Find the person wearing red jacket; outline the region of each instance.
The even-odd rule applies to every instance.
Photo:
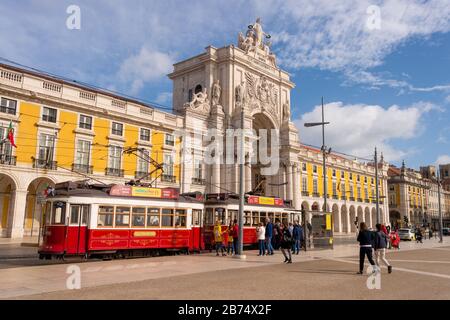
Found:
[[[239,250],[238,245],[239,228],[238,226],[237,219],[235,219],[234,222],[232,232],[233,241],[234,249],[235,254],[240,254],[242,253],[237,250]]]

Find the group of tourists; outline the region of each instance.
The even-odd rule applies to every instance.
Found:
[[[388,269],[388,273],[392,273],[392,267],[386,258],[386,250],[390,241],[389,234],[385,226],[380,224],[376,224],[376,231],[374,232],[369,230],[367,226],[364,222],[361,222],[358,235],[357,240],[360,246],[359,259],[359,269],[358,274],[363,274],[365,256],[371,265],[379,267],[380,266],[379,261],[381,259]],[[375,254],[375,262],[373,259],[373,251]]]
[[[256,234],[258,242],[259,253],[258,256],[273,255],[275,250],[280,249],[285,259],[284,263],[292,263],[292,254],[298,255],[302,246],[303,234],[302,226],[297,221],[290,223],[285,222],[281,223],[279,219],[276,219],[274,224],[269,218],[263,223],[262,221],[256,228]],[[217,256],[221,256],[233,255],[238,252],[238,224],[236,219],[230,224],[226,230],[222,231],[222,221],[217,220],[213,230],[215,247]]]

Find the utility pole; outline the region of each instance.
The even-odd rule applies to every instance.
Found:
[[[379,192],[378,173],[378,164],[377,149],[375,146],[375,154],[374,158],[375,170],[375,177],[376,195],[376,214],[377,224],[381,223],[380,222],[379,205]]]
[[[244,119],[244,108],[241,104],[241,126],[240,153],[241,156],[239,166],[239,178],[240,182],[239,193],[239,220],[238,225],[239,229],[238,242],[238,252],[236,256],[241,259],[247,258],[243,254],[243,222],[245,198],[244,185],[245,179],[244,175],[245,155],[245,139],[244,128],[245,124]]]
[[[327,181],[326,160],[326,155],[325,136],[325,128],[324,115],[324,111],[323,96],[321,101],[322,105],[322,142],[323,162],[323,175],[324,201],[324,205],[323,212],[326,213],[327,209]]]
[[[439,239],[440,237],[439,243],[443,243],[443,221],[441,203],[441,192],[440,187],[441,181],[440,177],[441,177],[439,169],[438,172],[437,180],[438,186],[438,201],[439,219]]]

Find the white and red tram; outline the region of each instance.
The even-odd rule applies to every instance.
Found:
[[[188,253],[210,248],[213,244],[212,229],[217,218],[223,222],[224,230],[238,215],[238,199],[228,194],[201,195],[197,193],[182,195],[174,188],[151,188],[121,185],[104,186],[100,185],[84,185],[83,183],[67,182],[56,186],[53,195],[49,196],[45,205],[42,239],[39,249],[40,258],[76,256],[96,256],[111,257],[144,256],[158,254],[162,251],[175,250]],[[249,196],[246,200],[244,219],[244,245],[257,244],[255,228],[258,223],[268,217],[282,220],[293,221],[295,212],[286,206],[281,199]]]

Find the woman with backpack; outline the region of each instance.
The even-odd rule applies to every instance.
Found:
[[[280,245],[282,253],[285,258],[284,263],[292,263],[292,259],[291,250],[293,243],[293,236],[289,229],[287,224],[285,223],[287,222],[283,222],[282,236]]]

